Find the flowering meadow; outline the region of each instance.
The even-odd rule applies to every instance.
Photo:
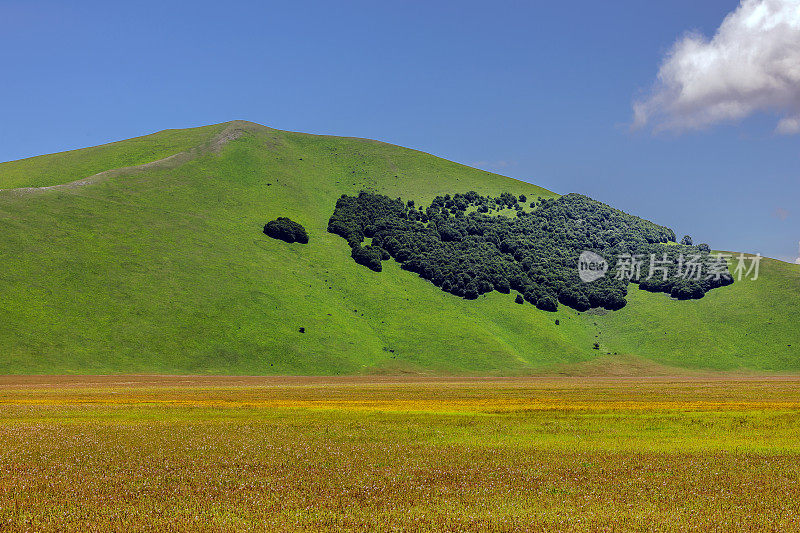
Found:
[[[437,531],[800,530],[800,380],[792,378],[432,378],[353,377],[349,378],[147,377],[8,377],[0,377],[0,531]]]

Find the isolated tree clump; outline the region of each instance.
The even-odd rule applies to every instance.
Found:
[[[641,289],[669,294],[677,299],[700,298],[706,291],[733,282],[728,272],[718,272],[718,276],[688,279],[680,273],[679,254],[687,255],[704,273],[710,271],[712,261],[709,253],[700,247],[667,245],[675,240],[674,231],[620,211],[582,195],[570,194],[555,199],[539,198],[534,209],[526,211],[519,198],[507,192],[497,197],[482,196],[473,191],[435,197],[427,208],[382,195],[362,191],[358,196],[341,195],[328,224],[328,231],[347,239],[355,262],[379,272],[383,260],[395,259],[403,270],[413,272],[449,293],[469,300],[493,291],[507,294],[514,290],[520,294],[514,301],[527,301],[544,311],[556,311],[560,302],[581,312],[597,306],[614,311],[625,306],[629,282],[639,283]],[[583,251],[592,251],[604,257],[609,263],[609,274],[588,284],[579,278],[578,260]],[[613,275],[625,271],[624,257],[639,257],[641,277]],[[661,268],[655,276],[647,276],[651,257],[658,258]],[[515,216],[503,216],[497,212],[509,208],[516,210]]]
[[[268,222],[264,227],[263,233],[273,238],[282,240],[289,243],[296,243],[307,244],[309,240],[306,230],[301,224],[293,221],[286,217],[280,217],[275,220]]]

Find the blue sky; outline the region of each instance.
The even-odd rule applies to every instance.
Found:
[[[776,134],[776,123],[791,116],[794,94],[755,94],[741,116],[708,118],[707,123],[687,125],[690,117],[706,116],[697,101],[669,100],[671,87],[651,89],[666,55],[691,30],[710,39],[738,1],[490,2],[125,2],[56,3],[0,0],[0,161],[104,143],[164,129],[195,126],[241,118],[282,129],[380,139],[536,183],[560,193],[580,192],[724,249],[750,251],[794,262],[800,236],[800,136]],[[631,131],[636,101],[646,102],[646,123]],[[791,31],[782,42],[783,49],[800,49]]]

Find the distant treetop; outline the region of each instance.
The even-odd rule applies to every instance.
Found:
[[[289,243],[296,243],[307,244],[309,240],[306,230],[302,225],[286,217],[280,217],[275,220],[268,222],[264,227],[264,233],[273,238],[282,240]]]

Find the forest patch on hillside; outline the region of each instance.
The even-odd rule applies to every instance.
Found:
[[[393,258],[406,270],[414,272],[449,293],[469,299],[495,290],[504,293],[515,291],[542,310],[555,311],[560,303],[581,311],[596,307],[614,310],[625,307],[628,283],[638,283],[641,289],[666,293],[677,299],[701,298],[708,291],[734,282],[727,268],[705,243],[694,246],[678,244],[671,229],[628,214],[585,196],[573,193],[554,199],[532,199],[507,193],[491,198],[472,191],[463,194],[437,196],[428,207],[363,191],[357,196],[341,195],[329,221],[328,231],[347,239],[356,262],[378,272],[382,270],[381,262]],[[581,253],[593,253],[604,261],[602,272],[589,283],[579,275]]]

